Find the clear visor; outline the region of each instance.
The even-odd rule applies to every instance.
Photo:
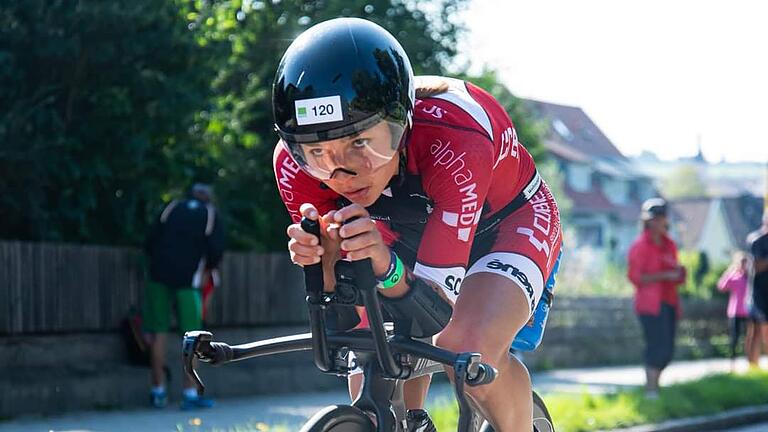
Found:
[[[404,134],[404,128],[399,124],[383,120],[373,126],[356,134],[333,140],[310,143],[292,143],[283,141],[300,166],[311,175],[321,180],[327,180],[331,178],[340,170],[349,174],[364,175],[374,171],[391,160],[397,152]]]

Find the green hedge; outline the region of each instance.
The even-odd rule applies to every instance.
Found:
[[[717,287],[718,280],[728,267],[728,263],[712,263],[698,251],[679,251],[679,257],[680,263],[686,268],[687,274],[687,278],[686,283],[679,288],[680,294],[687,297],[707,299],[717,296],[722,296]]]

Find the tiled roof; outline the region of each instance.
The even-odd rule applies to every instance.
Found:
[[[616,204],[610,201],[601,190],[603,189],[594,183],[590,191],[586,192],[579,192],[574,190],[567,184],[564,185],[565,192],[572,203],[572,212],[576,214],[581,213],[607,213],[612,215],[624,222],[630,222],[637,221],[639,217],[641,208],[641,202],[636,200],[631,200],[624,204]]]
[[[743,195],[738,197],[728,198],[723,198],[723,204],[725,216],[728,223],[728,229],[736,245],[742,249],[747,249],[746,238],[749,233],[759,228],[762,222],[763,202],[762,198],[749,195]]]
[[[697,199],[674,200],[669,203],[672,210],[676,215],[678,220],[676,224],[681,234],[681,249],[696,249],[704,227],[711,203],[711,198],[695,198]]]
[[[572,212],[585,214],[596,213],[606,213],[624,222],[633,222],[638,220],[641,204],[634,193],[630,195],[633,199],[621,204],[612,201],[606,196],[600,179],[611,179],[636,182],[650,181],[647,175],[640,173],[629,159],[620,152],[581,108],[556,104],[528,99],[524,101],[534,117],[542,120],[547,128],[544,139],[544,145],[548,152],[558,159],[570,164],[587,164],[593,172],[591,189],[586,192],[579,192],[571,188],[566,181],[565,192],[573,204]]]
[[[721,198],[723,214],[732,243],[742,249],[746,249],[746,238],[749,233],[757,229],[761,224],[763,202],[761,198],[750,195],[743,195],[738,197]],[[691,249],[696,248],[702,235],[711,204],[715,200],[712,198],[696,198],[671,201],[669,206],[681,217],[680,226],[682,233],[682,248]]]
[[[557,144],[565,145],[578,153],[591,157],[626,159],[624,155],[620,152],[581,108],[526,99],[525,102],[537,118],[547,119],[550,124],[547,125],[549,130],[544,144],[548,147],[558,147]],[[565,128],[555,124],[559,121]]]

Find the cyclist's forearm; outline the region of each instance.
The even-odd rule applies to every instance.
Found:
[[[339,260],[336,257],[327,259],[323,258],[322,263],[323,268],[324,290],[326,292],[334,292],[335,290],[336,279],[335,276],[335,263]]]

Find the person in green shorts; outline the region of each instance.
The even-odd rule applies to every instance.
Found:
[[[223,254],[224,244],[223,226],[211,202],[212,190],[210,186],[202,184],[194,184],[187,199],[170,202],[155,222],[147,238],[146,251],[149,258],[149,279],[145,285],[143,312],[143,329],[150,337],[151,364],[152,370],[150,400],[151,405],[158,408],[166,407],[168,400],[164,370],[167,341],[167,334],[172,328],[172,316],[175,312],[177,330],[182,335],[188,331],[202,329],[202,308],[201,289],[203,274],[217,267]],[[185,378],[181,409],[207,408],[213,406],[213,401],[199,396],[194,382]]]

